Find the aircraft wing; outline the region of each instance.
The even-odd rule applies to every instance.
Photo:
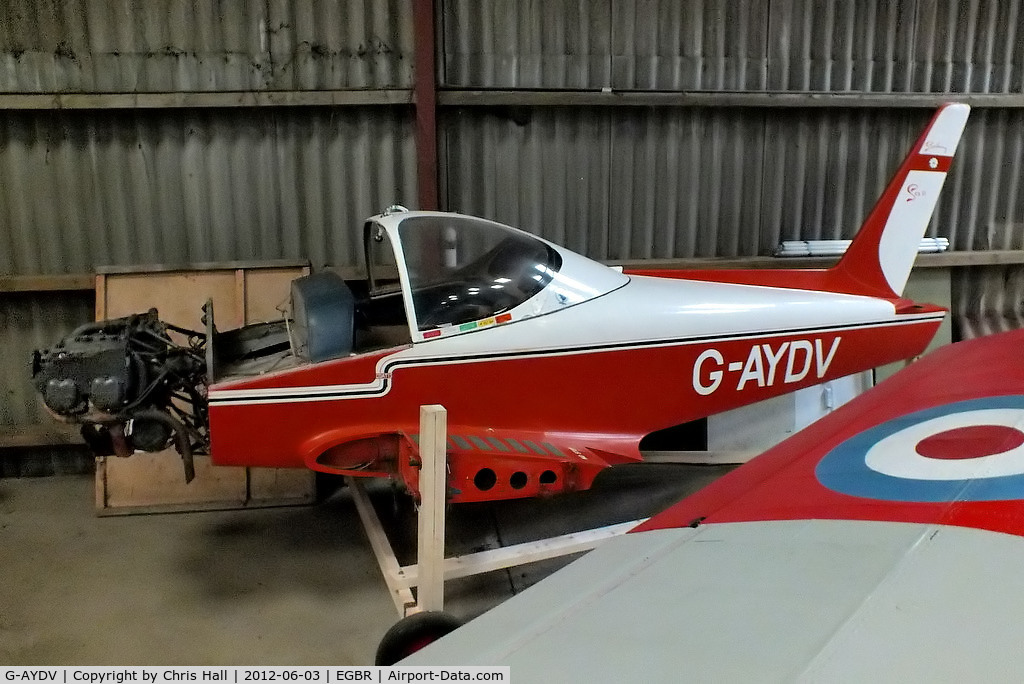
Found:
[[[615,538],[559,572],[410,657],[401,664],[508,664],[516,681],[1013,681],[1024,671],[1024,393],[1024,330],[944,347],[623,537]]]

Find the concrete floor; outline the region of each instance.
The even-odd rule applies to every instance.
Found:
[[[165,665],[262,664],[355,665],[372,663],[379,638],[398,617],[363,532],[347,489],[340,489],[318,504],[306,507],[96,518],[93,509],[92,476],[0,479],[0,665]],[[592,491],[548,499],[454,506],[448,514],[448,554],[469,552],[651,515],[729,470],[721,466],[644,465],[627,467],[602,475]],[[473,617],[539,580],[571,559],[558,559],[451,582],[446,586],[446,608],[462,619]],[[384,486],[374,489],[374,500],[403,563],[413,561],[415,520],[406,503]]]

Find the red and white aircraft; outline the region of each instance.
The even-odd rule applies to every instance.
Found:
[[[598,472],[610,465],[640,461],[640,439],[655,431],[921,353],[944,317],[944,309],[900,298],[967,119],[969,106],[949,103],[937,111],[839,263],[829,270],[618,271],[508,226],[456,214],[394,211],[371,218],[365,226],[368,296],[359,302],[330,273],[293,288],[292,356],[285,362],[246,362],[229,368],[209,388],[209,435],[215,464],[307,468],[330,473],[396,478],[417,492],[418,406],[442,403],[448,410],[451,501],[474,501],[521,497],[588,488]]]
[[[641,460],[640,441],[648,434],[790,391],[921,354],[940,323],[945,310],[900,298],[969,114],[966,104],[940,107],[835,268],[812,270],[619,271],[516,229],[464,215],[396,210],[371,218],[364,227],[368,280],[350,285],[330,270],[294,281],[290,319],[218,333],[208,307],[205,334],[163,324],[153,312],[83,326],[56,345],[33,355],[33,379],[47,407],[62,420],[84,424],[84,436],[99,451],[124,455],[177,446],[190,479],[192,452],[209,452],[215,464],[307,468],[330,473],[394,478],[418,493],[418,406],[442,403],[448,410],[451,501],[475,501],[523,497],[588,488],[602,468]],[[174,341],[173,331],[187,333],[187,344]]]
[[[402,665],[509,665],[516,681],[814,681],[1017,681],[1024,670],[1024,590],[1020,574],[1024,557],[1024,333],[1019,330],[942,347],[783,442],[623,536],[608,541],[583,558],[403,661]]]

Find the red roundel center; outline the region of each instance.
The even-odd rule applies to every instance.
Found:
[[[999,425],[977,425],[948,430],[930,436],[920,441],[915,448],[917,453],[927,458],[950,460],[977,458],[1007,452],[1024,444],[1024,432],[1011,427]]]

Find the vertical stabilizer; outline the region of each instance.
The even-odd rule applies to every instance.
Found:
[[[835,269],[836,287],[850,292],[891,298],[901,295],[916,257],[920,241],[928,225],[971,109],[967,104],[944,104],[937,112],[900,167],[854,239],[850,247]]]

